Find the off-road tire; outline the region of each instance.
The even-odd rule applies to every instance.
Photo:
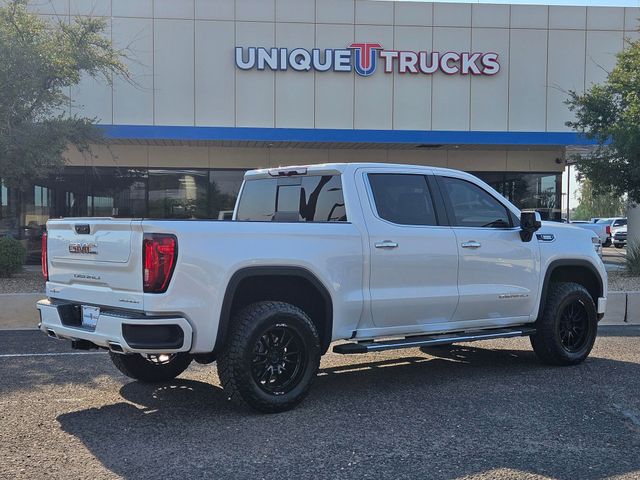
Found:
[[[217,364],[220,381],[228,398],[232,400],[242,400],[252,408],[262,413],[273,413],[285,411],[293,408],[305,398],[318,371],[321,354],[319,335],[314,324],[304,311],[288,303],[276,301],[263,301],[249,305],[238,312],[232,319],[229,334],[225,345],[218,358]],[[302,348],[300,357],[304,363],[298,372],[297,381],[292,383],[291,390],[269,393],[259,383],[252,371],[256,357],[255,350],[259,341],[269,332],[277,328],[287,328],[292,335],[297,335],[298,343]]]
[[[175,378],[185,371],[191,363],[192,359],[191,355],[184,353],[176,353],[168,363],[158,364],[152,362],[140,354],[121,354],[113,352],[109,352],[112,362],[120,372],[129,377],[144,383],[157,383],[169,381]]]
[[[530,337],[532,346],[537,356],[543,363],[562,366],[579,364],[587,358],[595,342],[597,331],[597,314],[595,305],[591,296],[584,286],[571,282],[559,282],[550,284],[544,310],[536,323],[536,333]],[[569,348],[562,343],[560,331],[561,320],[564,310],[572,305],[576,301],[577,305],[584,313],[586,318],[582,321],[586,332],[583,340],[573,349]]]

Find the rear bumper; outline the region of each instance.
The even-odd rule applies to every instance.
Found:
[[[70,302],[45,299],[36,303],[40,314],[40,329],[50,336],[61,339],[78,340],[86,340],[100,347],[123,353],[141,353],[145,354],[187,352],[191,349],[193,333],[192,327],[185,318],[168,316],[146,316],[137,312],[101,311],[96,324],[95,328],[84,327],[76,316],[80,305]]]

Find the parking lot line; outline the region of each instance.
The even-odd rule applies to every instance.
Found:
[[[50,353],[27,353],[21,354],[0,354],[0,358],[19,357],[31,357],[54,356],[68,356],[87,355],[104,354],[107,352],[54,352]]]

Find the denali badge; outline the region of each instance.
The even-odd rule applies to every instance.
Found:
[[[68,248],[70,253],[75,254],[97,254],[97,244],[93,243],[71,243]]]

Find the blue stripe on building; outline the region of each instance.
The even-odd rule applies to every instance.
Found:
[[[574,132],[459,131],[384,130],[340,129],[263,128],[229,127],[160,126],[143,125],[100,125],[106,136],[112,139],[141,140],[202,141],[247,141],[270,142],[316,142],[331,143],[426,144],[451,145],[506,145],[541,146],[592,145],[596,142]]]

